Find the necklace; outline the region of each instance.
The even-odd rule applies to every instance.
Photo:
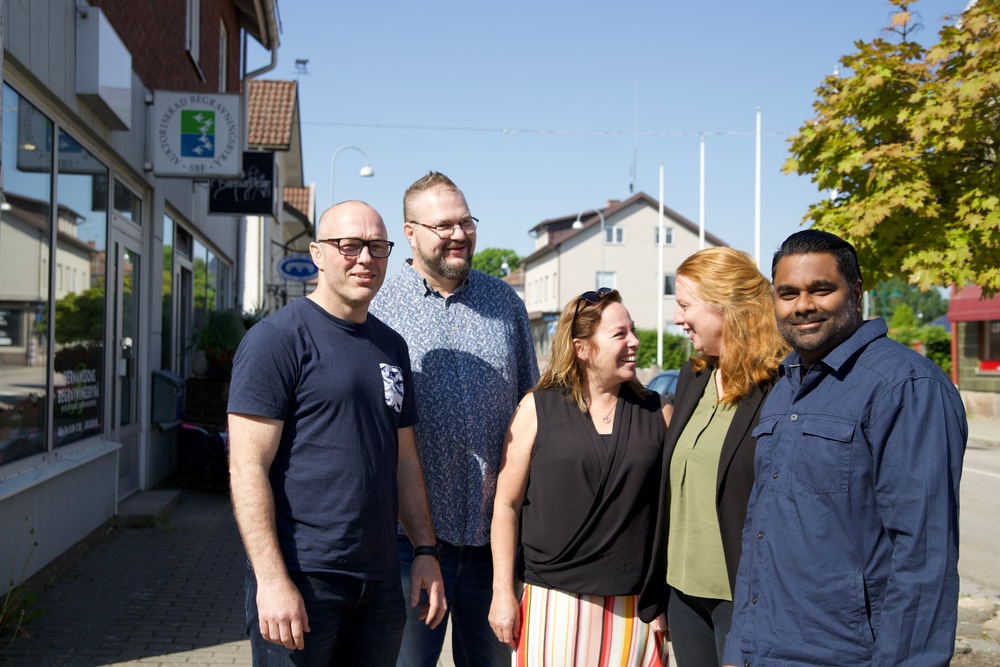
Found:
[[[608,412],[602,418],[601,416],[601,421],[605,424],[609,424],[611,421],[611,415],[614,411],[617,404],[617,400],[615,400]],[[585,399],[588,409],[590,408],[590,399]]]

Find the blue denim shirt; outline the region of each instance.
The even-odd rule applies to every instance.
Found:
[[[404,337],[409,347],[414,383],[418,421],[414,433],[424,476],[436,538],[454,545],[482,546],[488,543],[501,454],[507,426],[520,399],[537,382],[538,370],[526,307],[511,287],[497,278],[472,270],[467,280],[446,298],[432,288],[407,261],[399,274],[387,280],[370,305],[370,311]]]
[[[865,322],[851,337],[803,373],[797,353],[789,354],[779,370],[780,377],[763,408],[756,435],[755,481],[743,534],[743,551],[737,578],[734,616],[724,655],[726,665],[945,666],[953,653],[958,599],[959,483],[967,434],[965,411],[955,387],[933,362],[887,338],[884,320]]]

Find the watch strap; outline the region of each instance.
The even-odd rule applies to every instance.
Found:
[[[414,557],[423,556],[433,556],[439,561],[441,561],[442,553],[442,548],[440,544],[433,545],[427,545],[417,546],[413,548]]]

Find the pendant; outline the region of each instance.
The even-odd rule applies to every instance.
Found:
[[[610,417],[606,415],[602,419],[603,423],[607,424],[611,421]]]

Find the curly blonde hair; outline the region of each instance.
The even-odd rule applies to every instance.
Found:
[[[719,402],[735,404],[748,394],[754,386],[771,378],[790,349],[778,331],[775,316],[772,285],[760,272],[751,256],[747,253],[726,247],[715,247],[702,250],[690,256],[677,268],[676,276],[684,278],[699,300],[718,309],[722,313],[724,352],[721,358],[701,353],[692,360],[694,370],[699,371],[708,366],[717,366],[722,376],[725,392]]]
[[[551,345],[550,361],[533,390],[552,389],[561,389],[576,403],[582,412],[586,413],[588,409],[583,392],[584,382],[584,374],[575,353],[574,339],[586,341],[593,337],[600,324],[604,310],[612,303],[622,303],[621,297],[617,290],[612,290],[600,297],[595,305],[583,300],[582,296],[568,302],[561,313]],[[649,392],[634,378],[624,384],[630,387],[637,396],[643,396]]]

